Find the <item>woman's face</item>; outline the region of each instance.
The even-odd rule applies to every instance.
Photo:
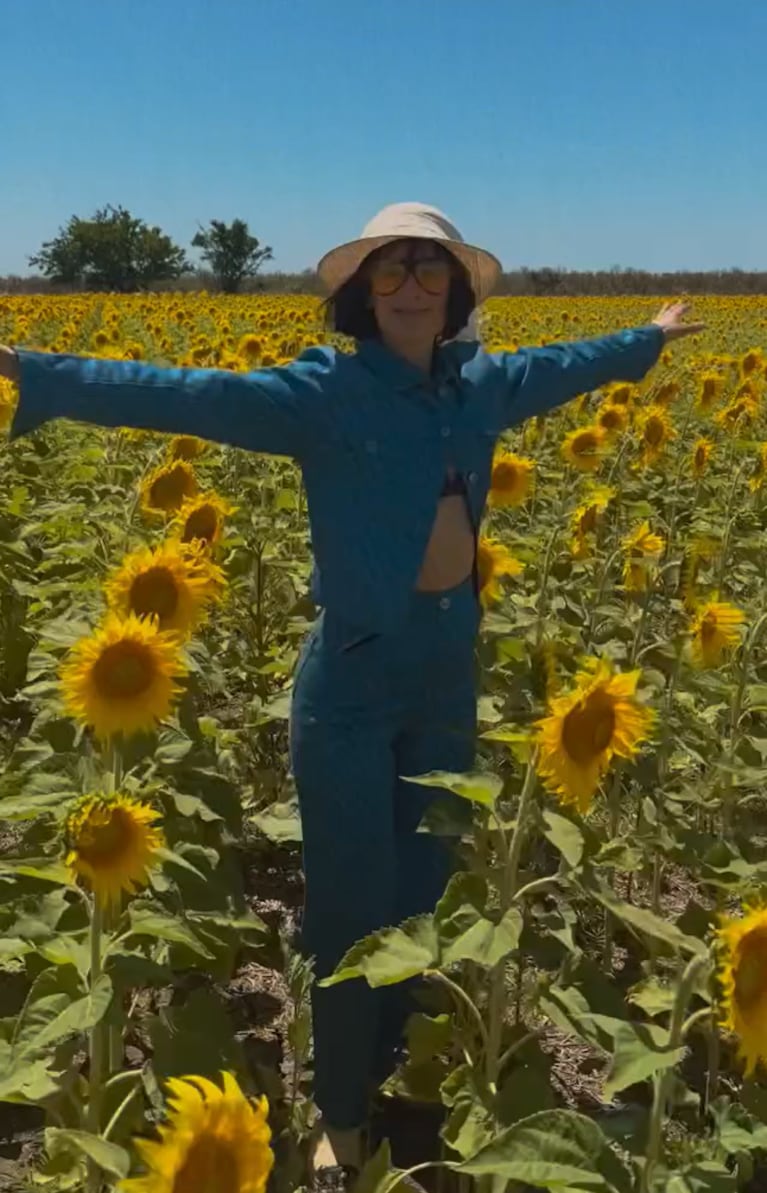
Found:
[[[382,339],[393,344],[418,344],[431,345],[443,332],[446,323],[447,305],[453,271],[450,255],[428,240],[411,239],[394,242],[378,252],[366,270],[370,289],[370,300]]]

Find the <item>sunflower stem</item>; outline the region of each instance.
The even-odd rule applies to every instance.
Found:
[[[613,566],[622,551],[619,545],[609,556],[602,570],[589,616],[589,621],[587,625],[585,647],[590,647],[593,637],[598,609],[609,577]]]
[[[651,1193],[654,1173],[660,1154],[663,1122],[674,1074],[674,1068],[667,1068],[654,1077],[654,1096],[649,1126],[644,1168],[642,1174],[641,1193]],[[677,991],[670,1024],[669,1049],[677,1049],[683,1042],[686,1011],[701,967],[709,961],[709,953],[699,953],[692,958],[684,970]]]
[[[488,1032],[479,1010],[474,1002],[465,990],[440,970],[434,969],[428,969],[424,971],[424,978],[433,978],[439,980],[451,991],[459,1005],[463,1005],[469,1012],[471,1018],[477,1027],[483,1048],[487,1052],[488,1044]]]
[[[105,753],[105,789],[107,794],[116,794],[122,782],[122,755],[116,734],[109,738]]]
[[[666,551],[665,555],[666,559],[670,558],[675,530],[678,508],[678,499],[680,490],[682,469],[686,458],[683,454],[682,450],[691,419],[695,401],[695,395],[693,390],[688,401],[683,425],[679,437],[680,450],[679,455],[679,461],[673,486],[671,514],[668,522]]]
[[[720,1063],[720,1039],[718,1027],[716,1021],[712,1019],[707,1038],[707,1069],[704,1094],[704,1101],[701,1109],[703,1113],[707,1112],[718,1092],[719,1071]]]
[[[554,526],[547,542],[541,574],[541,582],[539,592],[535,645],[539,648],[543,637],[546,606],[547,585],[555,547],[561,531],[560,525],[570,491],[570,487],[568,474],[570,470],[566,469],[561,486],[561,495],[554,519]]]
[[[674,666],[664,694],[663,737],[659,747],[658,766],[658,780],[655,800],[659,827],[665,808],[665,781],[669,750],[673,740],[672,725],[672,711],[673,697],[681,668],[682,652],[681,647],[677,652]],[[663,858],[660,848],[655,848],[653,858],[651,909],[657,916],[660,912],[660,900],[663,870]],[[656,951],[653,947],[652,959],[653,969],[656,961]]]
[[[732,531],[737,515],[737,510],[728,518],[723,539],[717,575],[717,588],[721,587],[724,580],[726,569]],[[735,492],[743,470],[743,463],[735,471],[724,509],[732,510],[735,497]]]
[[[611,843],[618,835],[620,820],[620,793],[623,765],[622,761],[619,761],[616,766],[608,799],[609,813],[609,839]],[[603,963],[605,971],[609,974],[612,969],[613,961],[612,957],[614,918],[609,910],[605,908],[604,917],[604,936]],[[614,869],[611,874],[614,886]]]
[[[87,1128],[90,1134],[100,1135],[101,1098],[106,1075],[104,1070],[106,1035],[106,1026],[103,1019],[91,1029],[89,1045],[90,1066],[89,1071],[89,1091],[87,1117]],[[90,931],[90,965],[89,984],[91,993],[102,972],[102,959],[101,954],[103,923],[103,908],[99,899],[94,897],[91,914]],[[100,1193],[102,1185],[101,1169],[95,1161],[88,1158],[87,1193]]]
[[[647,586],[643,595],[644,597],[641,611],[628,660],[629,669],[635,665],[647,622],[650,607],[654,593],[654,586],[652,581],[648,577]]]
[[[740,723],[745,692],[748,680],[750,655],[756,644],[767,621],[767,613],[760,616],[748,634],[740,650],[738,682],[734,694],[730,712],[729,740],[725,754],[725,771],[721,813],[722,819],[722,831],[726,835],[732,827],[733,804],[732,795],[734,761],[740,741]]]
[[[614,476],[622,460],[624,454],[631,441],[630,436],[627,432],[624,432],[620,445],[612,460],[610,470],[607,477],[606,484],[609,488],[612,484]]]
[[[499,894],[499,910],[501,919],[512,905],[518,882],[519,863],[528,825],[529,813],[535,790],[537,749],[528,762],[519,802],[516,820],[504,865]],[[498,1078],[505,1004],[506,959],[502,959],[491,971],[488,1011],[487,1045],[485,1059],[485,1075],[489,1085],[493,1090]]]

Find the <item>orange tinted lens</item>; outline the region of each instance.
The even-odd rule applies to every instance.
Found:
[[[371,279],[374,292],[382,296],[391,295],[403,285],[407,272],[405,263],[394,261],[382,261],[377,264],[373,270]]]
[[[448,262],[441,259],[416,262],[414,268],[414,272],[417,280],[423,289],[429,293],[436,294],[442,293],[448,284],[450,276],[450,266]]]

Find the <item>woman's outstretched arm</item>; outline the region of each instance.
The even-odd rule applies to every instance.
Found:
[[[108,360],[16,350],[0,346],[0,375],[19,384],[19,401],[10,429],[11,441],[60,416],[105,427],[129,427],[179,434],[192,434],[208,440],[248,449],[302,459],[323,434],[328,394],[334,372],[335,354],[332,349],[312,348],[291,364],[244,374],[214,369],[163,368],[141,362]]]
[[[540,415],[582,394],[596,389],[612,381],[639,381],[656,364],[665,343],[701,331],[704,324],[683,322],[690,304],[679,302],[667,304],[650,324],[610,335],[568,343],[557,343],[538,348],[524,348],[515,353],[492,354],[506,374],[508,384],[504,386],[504,416],[506,425],[514,425],[532,416]]]

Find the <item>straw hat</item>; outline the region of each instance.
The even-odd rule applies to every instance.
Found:
[[[322,257],[317,268],[321,281],[331,294],[353,275],[367,256],[378,248],[402,238],[417,238],[432,239],[440,242],[467,268],[477,303],[481,303],[492,291],[501,272],[501,265],[497,258],[485,250],[465,243],[458,230],[441,211],[428,205],[414,202],[391,204],[382,210],[366,225],[358,239],[343,244],[331,250]]]

